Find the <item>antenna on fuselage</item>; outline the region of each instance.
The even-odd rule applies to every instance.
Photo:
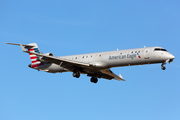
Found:
[[[117,47],[117,52],[119,50]]]
[[[143,47],[146,48],[146,46]]]

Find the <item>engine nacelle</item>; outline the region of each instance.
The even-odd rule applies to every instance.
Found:
[[[37,60],[44,63],[45,63],[49,62],[45,60],[48,58],[44,57],[38,57]],[[51,53],[46,53],[42,55],[49,56],[55,56]]]
[[[54,56],[53,53],[46,53],[44,54],[42,55],[53,56]]]

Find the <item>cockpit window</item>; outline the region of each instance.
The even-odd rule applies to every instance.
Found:
[[[166,49],[160,48],[155,48],[154,51],[168,51]]]

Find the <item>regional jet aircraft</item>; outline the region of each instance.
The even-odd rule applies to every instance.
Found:
[[[26,44],[28,45],[9,43],[5,43],[8,44],[13,45],[17,45],[21,46],[23,52],[27,53],[31,56],[30,57],[32,63],[28,65],[31,68],[51,73],[66,72],[73,72],[73,77],[79,78],[81,73],[82,74],[86,74],[91,77],[90,81],[94,83],[98,83],[98,78],[102,78],[110,80],[113,79],[121,81],[125,81],[120,73],[119,76],[115,75],[110,69],[110,68],[115,67],[119,67],[136,65],[153,64],[158,63],[162,63],[161,66],[162,70],[166,69],[164,65],[168,62],[171,63],[175,57],[165,49],[161,47],[148,47],[133,49],[122,50],[103,52],[84,54],[75,55],[67,56],[56,57],[51,53],[47,53],[43,54],[39,49],[36,43]]]

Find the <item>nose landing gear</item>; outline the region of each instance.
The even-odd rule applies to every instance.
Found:
[[[163,64],[162,62],[161,69],[164,70],[167,68],[164,66],[166,63],[165,61]]]
[[[163,66],[162,65],[161,69],[164,70],[167,68]]]

